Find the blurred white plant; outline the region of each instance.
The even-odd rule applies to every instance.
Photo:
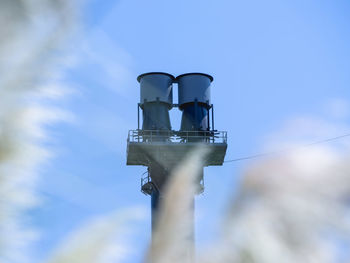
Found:
[[[350,231],[349,203],[350,191],[350,175],[348,163],[348,157],[328,148],[319,146],[306,149],[293,151],[283,156],[264,160],[248,169],[246,173],[239,193],[235,198],[223,226],[223,234],[214,250],[210,254],[206,254],[202,262],[299,262],[322,262],[326,263],[337,262],[349,262],[349,253],[340,244],[349,245]]]
[[[35,233],[29,229],[25,212],[36,204],[37,200],[34,191],[39,165],[49,157],[50,152],[41,145],[45,136],[44,125],[51,122],[64,117],[61,111],[56,110],[44,104],[43,97],[47,96],[56,97],[62,93],[58,84],[57,65],[59,58],[59,48],[73,27],[74,15],[73,1],[65,0],[37,0],[33,1],[21,0],[1,0],[0,5],[0,34],[1,38],[0,45],[0,263],[30,262],[28,246]]]
[[[277,156],[262,160],[248,168],[245,174],[239,191],[230,204],[228,214],[223,217],[222,234],[219,238],[211,243],[210,247],[198,253],[198,262],[217,263],[223,262],[246,263],[302,262],[309,263],[326,263],[349,262],[350,258],[348,247],[350,243],[350,172],[348,152],[340,152],[338,148],[333,148],[322,145],[305,148],[293,147],[293,151]],[[181,262],[181,256],[191,245],[186,238],[191,228],[191,208],[193,191],[198,170],[201,164],[199,154],[194,154],[192,158],[188,159],[174,175],[163,204],[158,227],[154,235],[154,241],[146,262],[165,262],[170,263]]]
[[[234,197],[224,221],[221,237],[210,245],[209,249],[199,252],[198,262],[273,263],[286,263],[293,262],[318,263],[349,262],[350,224],[349,210],[350,184],[350,170],[348,152],[344,153],[325,147],[312,147],[262,161],[248,169],[244,177],[239,193]],[[25,211],[37,203],[34,189],[40,163],[47,159],[51,153],[40,144],[45,137],[43,125],[63,117],[62,113],[42,103],[42,96],[58,97],[64,91],[57,84],[57,72],[50,67],[59,59],[54,56],[74,24],[75,15],[74,0],[1,0],[0,5],[0,25],[0,43],[0,263],[30,262],[27,251],[33,233],[26,223]],[[191,259],[192,209],[197,180],[206,150],[201,149],[187,159],[175,172],[163,203],[153,241],[145,261],[155,263],[176,263]],[[113,215],[99,219],[76,233],[62,246],[48,262],[53,263],[73,262],[79,263],[120,261],[126,253],[121,243],[115,243],[120,217]],[[112,250],[117,258],[109,257]]]
[[[210,149],[201,147],[189,153],[187,158],[175,169],[169,180],[167,188],[164,193],[165,197],[161,199],[164,202],[161,204],[157,222],[157,226],[153,234],[151,246],[146,258],[146,262],[151,263],[191,262],[194,258],[193,233],[193,215],[194,197],[198,189],[198,177],[203,169],[203,160]]]
[[[132,229],[131,224],[133,224],[135,219],[144,218],[145,213],[143,208],[135,207],[135,208],[96,218],[86,224],[76,231],[62,243],[61,247],[57,249],[47,263],[66,263],[70,262],[79,263],[115,263],[122,262],[136,252],[131,249],[131,245],[127,238],[128,232]]]

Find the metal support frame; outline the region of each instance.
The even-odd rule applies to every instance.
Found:
[[[211,108],[212,112],[211,110],[212,114],[212,130],[215,131],[214,124],[214,106],[215,105],[211,104]]]
[[[140,131],[140,105],[142,104],[138,103],[137,106],[138,104],[137,109],[137,113],[138,117],[137,115],[138,124],[137,122],[138,131]],[[139,141],[140,137],[139,139],[138,137],[138,143]]]
[[[194,110],[195,110],[194,115],[195,113],[195,119],[198,119],[198,102],[197,98],[195,98],[194,105],[195,105]],[[198,125],[198,127],[196,126],[197,127],[194,127],[196,131],[200,128],[199,125],[199,124],[195,123],[197,125]]]

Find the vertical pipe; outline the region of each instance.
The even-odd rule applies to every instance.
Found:
[[[207,109],[208,114],[207,117],[207,121],[208,129],[206,130],[210,131],[210,108]]]
[[[206,139],[206,142],[210,142],[210,108],[211,107],[207,108],[207,123],[208,127],[206,133],[206,137],[205,135]]]
[[[138,102],[137,107],[137,117],[138,127],[137,125],[138,129],[138,132],[137,137],[139,143],[140,136],[139,132],[140,128],[140,109],[139,111],[140,107],[140,105]]]
[[[151,194],[151,221],[152,233],[154,233],[156,226],[157,217],[159,205],[160,194],[158,190],[154,187]]]
[[[214,125],[214,107],[212,103],[211,107],[212,111],[212,130],[215,130]]]
[[[151,196],[151,219],[152,235],[154,234],[157,228],[158,221],[161,205],[163,201],[164,195],[164,190],[168,181],[170,174],[166,171],[160,166],[150,166],[149,169],[151,180],[154,184],[152,189]],[[183,254],[178,256],[182,259],[181,263],[194,263],[195,253],[195,247],[194,214],[194,197],[193,195],[189,209],[188,214],[182,216],[186,216],[186,221],[189,225],[186,235],[186,240],[187,246],[183,249]],[[157,251],[153,251],[152,253],[157,253]]]
[[[138,119],[137,117],[138,123],[138,131],[140,128],[140,105],[138,102],[137,107],[137,111]]]
[[[182,263],[194,263],[195,261],[195,229],[194,222],[195,220],[194,215],[195,205],[194,196],[193,198],[190,209],[188,212],[188,218],[189,222],[188,223],[189,225],[188,234],[186,237],[187,241],[188,241],[187,245],[184,249],[184,254],[180,256],[183,260]],[[156,229],[158,221],[158,215],[161,202],[163,202],[160,191],[159,191],[155,188],[154,188],[151,194],[151,205],[152,235],[153,235]]]

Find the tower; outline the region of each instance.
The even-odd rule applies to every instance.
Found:
[[[199,73],[188,73],[175,77],[167,73],[159,72],[152,72],[139,75],[137,79],[140,84],[140,101],[138,105],[138,129],[129,131],[127,142],[127,165],[141,165],[149,167],[146,175],[141,181],[141,191],[145,194],[151,196],[152,218],[152,229],[155,228],[158,208],[162,198],[164,189],[174,167],[180,163],[184,156],[199,144],[203,144],[211,150],[204,160],[204,166],[223,165],[227,147],[227,132],[214,130],[214,108],[210,100],[210,91],[213,77],[207,74]],[[181,125],[179,130],[172,130],[169,112],[174,107],[178,108],[182,113]],[[173,87],[176,83],[178,87],[178,104],[173,104]],[[198,181],[201,193],[204,189],[203,172]],[[140,128],[140,109],[142,113],[142,127]]]

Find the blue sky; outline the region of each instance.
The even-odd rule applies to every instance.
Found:
[[[59,106],[72,113],[75,121],[50,127],[49,131],[53,139],[50,146],[58,154],[44,169],[38,189],[43,201],[42,205],[33,212],[33,222],[43,232],[34,252],[41,259],[71,231],[91,217],[132,206],[150,206],[150,198],[140,193],[140,178],[146,167],[126,167],[126,139],[128,130],[137,128],[137,117],[136,112],[139,95],[137,76],[142,73],[152,71],[162,71],[177,75],[189,72],[203,72],[213,75],[212,102],[215,106],[215,129],[229,131],[227,160],[261,152],[268,137],[282,129],[290,121],[297,118],[310,118],[338,124],[345,124],[349,121],[348,108],[350,76],[350,1],[288,1],[228,1],[191,0],[165,1],[158,0],[142,1],[106,1],[89,0],[82,10],[82,34],[72,44],[74,66],[65,71],[65,80],[76,92],[59,102]],[[226,203],[239,186],[239,179],[248,162],[226,164],[222,167],[205,168],[205,193],[197,198],[196,207],[197,218],[196,231],[199,245],[203,244],[214,236]],[[135,225],[135,237],[132,241],[137,255],[126,262],[139,262],[150,238],[150,217],[146,216],[145,220]],[[333,130],[322,133],[318,130],[313,139],[342,134],[342,130]],[[178,130],[180,113],[172,112],[172,127]]]

